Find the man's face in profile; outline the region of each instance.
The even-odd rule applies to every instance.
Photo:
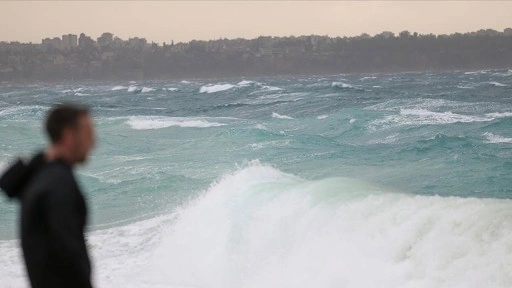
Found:
[[[95,139],[94,126],[90,115],[83,115],[78,118],[78,122],[76,128],[72,129],[73,139],[73,156],[75,163],[80,164],[84,163],[87,159],[89,153],[93,148],[95,144]]]

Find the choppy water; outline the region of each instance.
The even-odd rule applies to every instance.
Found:
[[[88,165],[77,172],[88,198],[91,214],[89,241],[94,258],[95,281],[99,287],[512,287],[512,279],[512,120],[512,70],[487,71],[440,73],[417,73],[337,76],[109,83],[77,83],[62,85],[0,85],[0,168],[16,155],[28,155],[45,145],[41,122],[50,104],[66,101],[81,101],[93,109],[99,141]],[[17,205],[1,197],[0,205],[0,254],[2,287],[22,287],[26,284],[17,244],[15,228]]]

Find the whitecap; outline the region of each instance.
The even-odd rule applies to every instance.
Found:
[[[491,81],[487,83],[491,86],[498,87],[505,87],[509,86],[495,81]]]
[[[398,134],[394,134],[392,135],[387,136],[384,138],[377,139],[371,140],[367,143],[369,144],[390,144],[395,143],[398,139]]]
[[[210,94],[211,93],[215,93],[232,89],[233,88],[237,86],[230,84],[210,84],[208,85],[202,86],[199,91],[199,93],[206,93]]]
[[[248,145],[248,147],[254,150],[259,150],[264,148],[273,147],[280,147],[289,146],[290,142],[290,140],[277,140],[273,141],[269,141],[257,143],[253,143]]]
[[[257,124],[256,123],[255,128],[260,130],[264,130],[268,131],[269,130],[265,125],[261,124]]]
[[[249,86],[255,84],[255,82],[254,81],[244,80],[240,82],[236,85],[238,86],[245,87],[245,86]]]
[[[141,91],[141,93],[146,93],[155,91],[157,89],[147,87],[143,87]]]
[[[457,114],[450,111],[444,112],[435,112],[423,109],[401,109],[400,114],[387,116],[385,118],[376,120],[370,122],[368,127],[373,130],[378,126],[382,126],[386,127],[393,126],[428,125],[437,125],[459,123],[484,122],[491,121],[494,119],[493,118],[482,116],[478,116]]]
[[[499,118],[505,118],[512,117],[512,112],[497,112],[493,113],[489,113],[485,115],[488,117],[490,117],[494,119]]]
[[[318,118],[317,119],[321,120],[324,119],[328,118],[328,115],[320,115],[316,117]]]
[[[280,119],[289,119],[287,120],[295,119],[291,117],[286,115],[281,115],[277,113],[273,112],[272,115],[273,118]]]
[[[488,140],[487,143],[495,143],[493,144],[502,143],[512,143],[512,138],[509,138],[493,134],[494,133],[487,132],[483,134],[487,139]]]
[[[18,106],[4,107],[4,108],[0,110],[0,116],[13,116],[23,118],[28,115],[32,115],[39,116],[46,112],[48,109],[48,107],[38,105],[34,105],[32,106]]]
[[[485,74],[489,73],[489,70],[480,70],[478,71],[471,71],[463,73],[466,75],[476,75]]]
[[[127,92],[134,92],[138,90],[138,87],[136,86],[131,85],[133,86],[129,86],[127,90]]]
[[[123,90],[129,88],[125,86],[116,86],[112,88],[111,91]]]
[[[203,128],[223,126],[227,124],[215,122],[210,122],[202,118],[175,117],[155,116],[131,116],[126,123],[132,128],[136,130],[148,130],[166,128],[176,126],[176,127],[191,128]]]
[[[503,77],[507,77],[512,76],[512,68],[511,70],[507,70],[509,71],[502,73],[503,72],[498,72],[491,74],[494,76]]]
[[[331,85],[331,87],[336,88],[352,89],[355,88],[353,85],[342,82],[332,82]]]
[[[273,86],[269,86],[265,85],[261,87],[262,90],[271,91],[280,91],[284,89],[277,87]]]

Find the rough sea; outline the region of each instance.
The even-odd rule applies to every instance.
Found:
[[[41,122],[51,104],[71,101],[86,104],[92,108],[99,143],[87,163],[75,172],[88,199],[90,216],[88,238],[96,287],[219,287],[387,287],[391,288],[474,287],[512,287],[512,69],[441,73],[418,73],[343,75],[308,77],[252,78],[174,81],[120,82],[81,82],[65,84],[0,85],[0,171],[18,156],[28,157],[45,146],[46,141]],[[29,287],[22,263],[17,230],[18,204],[1,195],[0,203],[0,287]]]

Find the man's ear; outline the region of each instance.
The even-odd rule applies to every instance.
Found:
[[[63,129],[61,133],[61,141],[59,141],[63,144],[66,144],[72,141],[73,136],[73,132],[74,132],[72,128],[71,127],[67,127]]]

